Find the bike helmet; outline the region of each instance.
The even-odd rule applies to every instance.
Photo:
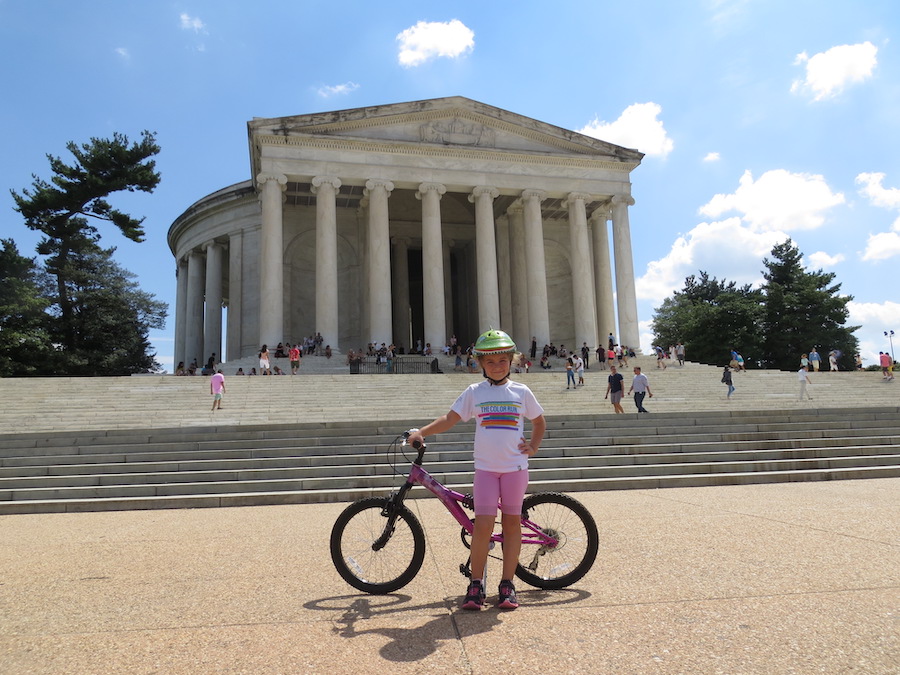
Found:
[[[476,356],[505,353],[514,354],[517,350],[516,345],[512,339],[508,334],[501,330],[489,329],[478,337],[474,345],[473,354]]]

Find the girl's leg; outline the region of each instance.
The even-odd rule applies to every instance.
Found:
[[[490,547],[490,540],[493,530],[495,520],[495,516],[484,516],[476,515],[475,520],[470,552],[471,579],[476,580],[480,580],[484,578],[486,563]]]
[[[521,515],[515,515],[503,513],[501,519],[503,536],[504,540],[502,550],[503,556],[502,575],[501,579],[512,580],[515,574],[518,563],[521,550]]]

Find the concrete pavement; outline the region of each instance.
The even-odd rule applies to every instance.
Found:
[[[513,612],[457,610],[466,582],[456,569],[465,557],[456,524],[433,497],[410,502],[425,527],[429,546],[423,570],[409,586],[390,596],[366,596],[347,586],[333,570],[328,552],[330,526],[345,504],[1,516],[0,524],[0,673],[117,673],[454,673],[835,673],[896,674],[900,668],[900,478],[868,480],[581,493],[574,495],[592,510],[600,528],[601,548],[594,569],[573,588],[548,593],[519,584],[521,608]]]

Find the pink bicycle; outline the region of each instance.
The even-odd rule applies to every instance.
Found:
[[[338,517],[331,532],[330,545],[332,560],[340,576],[356,589],[372,594],[387,594],[402,588],[416,576],[424,561],[426,541],[424,531],[418,519],[403,502],[414,484],[420,484],[436,496],[460,525],[463,545],[469,549],[474,522],[465,509],[473,510],[472,497],[445,487],[422,467],[425,445],[418,446],[408,474],[402,474],[396,470],[398,454],[410,462],[403,449],[406,438],[404,434],[391,443],[387,454],[395,472],[407,478],[399,490],[386,497],[363,498],[348,506]],[[575,583],[591,569],[598,551],[599,537],[595,522],[589,511],[578,501],[561,493],[545,492],[526,495],[522,514],[522,548],[515,576],[525,582],[540,589],[560,589]],[[470,577],[470,558],[458,568],[465,577]],[[503,543],[502,533],[494,532],[492,542]]]

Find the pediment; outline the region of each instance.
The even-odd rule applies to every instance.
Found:
[[[263,135],[341,138],[389,146],[399,144],[489,151],[578,157],[638,164],[643,155],[639,151],[624,148],[462,97],[452,97],[431,100],[271,119],[255,119],[249,124],[251,133]]]

